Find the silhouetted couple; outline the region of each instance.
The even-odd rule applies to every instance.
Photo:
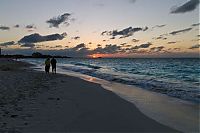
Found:
[[[49,73],[50,67],[51,65],[52,67],[52,73],[56,73],[56,64],[57,62],[55,58],[53,57],[50,61],[50,58],[47,58],[45,61],[45,72],[48,73]]]

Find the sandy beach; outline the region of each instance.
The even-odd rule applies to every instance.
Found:
[[[42,72],[38,72],[31,69],[29,64],[26,63],[13,61],[9,59],[0,59],[0,126],[0,132],[83,132],[87,131],[98,132],[177,132],[177,131],[161,124],[149,118],[141,113],[133,104],[126,101],[110,91],[104,89],[98,84],[85,81],[81,79],[59,74],[46,74]]]

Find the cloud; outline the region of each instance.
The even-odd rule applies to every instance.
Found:
[[[50,49],[58,48],[62,48],[62,45],[57,45],[49,48],[52,48]]]
[[[114,37],[109,38],[112,39],[112,40],[116,38]]]
[[[72,49],[76,51],[80,50],[81,48],[85,48],[87,46],[83,43],[79,44],[73,48]]]
[[[147,31],[149,28],[146,26],[143,30],[143,31]]]
[[[167,40],[167,38],[163,36],[160,35],[159,37],[155,37],[152,39],[159,40]]]
[[[97,47],[101,47],[101,44],[98,44]]]
[[[197,24],[192,24],[193,28],[195,26],[199,26],[200,24],[200,23],[195,23]]]
[[[172,14],[183,13],[190,12],[194,10],[198,7],[199,1],[200,0],[189,0],[189,1],[178,7],[176,7],[173,9],[171,11]]]
[[[76,37],[72,37],[72,39],[77,40],[81,38],[78,36],[74,36]]]
[[[34,48],[35,46],[35,44],[31,43],[24,43],[26,44],[21,44],[21,47]]]
[[[182,49],[178,48],[174,48],[175,51],[180,51]]]
[[[29,29],[36,29],[36,27],[33,23],[32,25],[28,25],[24,28]]]
[[[70,18],[71,16],[71,14],[69,13],[63,13],[65,14],[55,17],[54,17],[46,21],[47,25],[48,23],[50,28],[52,27],[59,28],[60,25],[63,24],[67,25],[68,26],[69,25],[69,21],[73,21],[75,20]]]
[[[147,44],[142,44],[138,46],[137,45],[131,48],[131,49],[135,49],[148,48],[153,44],[150,43],[145,43]]]
[[[167,26],[164,24],[162,25],[156,25],[153,27],[152,28],[152,29],[157,28],[161,28]]]
[[[119,45],[123,47],[128,43],[123,43],[121,44]]]
[[[4,26],[0,26],[0,30],[10,30],[10,27]]]
[[[121,50],[121,46],[117,46],[116,44],[112,45],[114,44],[108,44],[110,45],[106,45],[104,48],[100,47],[97,48],[93,50],[93,53],[106,54],[112,54],[117,53]]]
[[[65,49],[66,52],[68,56],[79,57],[85,57],[89,55],[96,54],[112,54],[117,53],[121,51],[121,46],[117,46],[116,44],[109,44],[104,47],[103,47],[99,44],[97,45],[98,47],[92,50],[86,47],[87,46],[83,43],[79,44],[74,47]]]
[[[20,26],[21,25],[18,24],[14,25],[14,28],[19,28]]]
[[[104,31],[100,34],[102,35],[106,35],[115,37],[116,36],[122,36],[119,38],[124,38],[132,36],[135,32],[144,31],[148,30],[148,27],[142,28],[139,27],[135,28],[129,27],[127,28],[126,28],[122,30],[118,31],[119,30],[108,31]]]
[[[104,35],[108,32],[106,31],[104,31],[100,34],[103,35]]]
[[[174,44],[178,42],[170,41],[172,42],[168,42],[167,44]]]
[[[32,35],[25,36],[17,42],[22,43],[37,43],[41,42],[50,41],[60,40],[64,39],[67,34],[66,33],[60,34],[54,34],[43,36],[39,35],[41,34],[36,33],[34,34],[30,34]]]
[[[8,42],[0,43],[0,46],[4,46],[5,47],[13,45],[15,45],[15,42],[13,41]]]
[[[158,47],[154,47],[150,49],[152,53],[153,52],[158,52],[162,51],[165,47],[164,46],[160,46]]]
[[[200,48],[200,44],[195,44],[197,45],[194,45],[188,49],[199,49]]]
[[[78,44],[77,46],[71,48],[65,49],[66,52],[68,56],[77,57],[84,57],[90,54],[90,50],[88,49],[84,43],[80,43],[82,44]]]
[[[133,39],[132,38],[132,42],[139,42],[141,40]]]
[[[189,31],[193,29],[191,28],[186,28],[186,29],[174,31],[168,34],[175,35],[176,35],[180,33],[184,33]]]

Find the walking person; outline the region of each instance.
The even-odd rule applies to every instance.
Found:
[[[51,61],[50,63],[50,58],[47,58],[45,61],[45,72],[48,73],[49,73],[50,67]]]
[[[53,73],[57,74],[56,73],[56,64],[57,62],[55,58],[53,57],[51,60],[52,72]]]

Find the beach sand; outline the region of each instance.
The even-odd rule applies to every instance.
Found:
[[[177,132],[177,131],[161,124],[149,118],[140,112],[133,104],[126,101],[110,91],[104,89],[98,84],[88,82],[78,78],[59,74],[46,74],[42,72],[35,71],[30,68],[30,64],[15,61],[8,59],[0,59],[0,132],[74,132],[82,132],[86,131],[99,132]]]

